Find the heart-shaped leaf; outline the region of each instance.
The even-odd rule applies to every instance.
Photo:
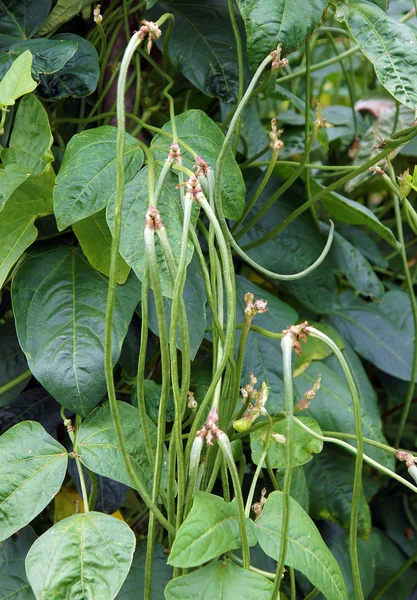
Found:
[[[135,536],[127,524],[111,516],[96,512],[85,514],[77,514],[62,520],[37,539],[30,549],[26,559],[26,573],[37,600],[56,597],[78,598],[89,597],[99,600],[113,600],[122,586],[131,565],[135,544]]]
[[[169,564],[177,567],[186,568],[200,565],[229,550],[240,548],[241,544],[237,507],[235,502],[227,503],[220,497],[200,491],[195,494],[193,506],[188,516],[179,529],[169,556]],[[256,538],[252,520],[246,519],[250,545],[256,545]]]
[[[67,453],[64,447],[51,437],[40,424],[32,421],[24,421],[5,432],[0,438],[0,540],[4,540],[27,524],[43,510],[59,490],[62,484],[67,469]]]
[[[288,543],[285,564],[300,571],[328,598],[335,600],[347,600],[347,592],[340,569],[335,559],[325,544],[316,526],[308,515],[292,497],[290,503],[290,516],[288,536]],[[262,514],[255,522],[258,532],[258,541],[264,552],[278,561],[280,551],[282,522],[283,496],[282,492],[273,492],[269,496],[264,506]]]
[[[25,261],[16,274],[12,288],[12,297],[19,342],[26,355],[30,369],[43,386],[64,406],[85,417],[93,409],[105,393],[106,387],[104,372],[104,325],[108,284],[106,279],[91,267],[79,249],[62,245],[50,250],[33,255]],[[116,292],[116,305],[113,323],[113,361],[115,364],[121,352],[121,346],[140,294],[139,281],[133,276],[122,286],[118,286]]]
[[[0,82],[0,104],[6,106],[14,105],[16,100],[22,96],[34,90],[37,86],[37,82],[33,80],[31,75],[32,57],[31,53],[27,50],[17,57],[12,64]]]

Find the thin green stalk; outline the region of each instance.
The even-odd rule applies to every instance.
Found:
[[[400,446],[402,437],[409,412],[414,393],[415,383],[417,376],[417,303],[414,291],[413,281],[408,264],[404,237],[400,203],[400,195],[394,194],[394,206],[398,237],[401,247],[401,255],[404,273],[406,280],[407,289],[411,304],[414,330],[412,364],[410,381],[407,392],[406,398],[402,412],[395,442],[396,447]],[[388,158],[388,163],[390,172],[391,182],[395,185],[395,173]]]
[[[354,587],[357,599],[364,600],[360,575],[357,545],[357,535],[359,516],[359,508],[362,489],[363,438],[362,433],[360,407],[360,401],[355,381],[348,364],[343,354],[336,344],[326,335],[320,331],[312,327],[308,327],[308,335],[321,340],[332,350],[339,362],[346,378],[352,399],[354,416],[357,451],[355,463],[355,470],[351,509],[350,529],[349,540],[351,562]]]
[[[238,93],[237,102],[239,103],[243,97],[244,89],[244,75],[243,52],[242,43],[238,26],[234,10],[233,0],[227,0],[229,16],[231,23],[236,45],[236,49],[238,69]],[[233,147],[233,153],[236,154],[239,140],[239,135],[241,123],[241,119],[240,117],[237,124]]]
[[[315,588],[303,599],[306,600],[313,600],[320,592],[320,590],[316,588]]]
[[[404,573],[417,561],[417,551],[406,561],[404,563],[388,580],[376,593],[372,595],[371,600],[377,600],[382,597],[385,593],[399,578]]]
[[[253,572],[259,574],[268,579],[273,581],[276,577],[276,574],[259,569],[250,565],[249,569]],[[234,562],[239,565],[242,565],[243,563],[242,559],[234,554],[233,553],[229,553],[229,558]]]
[[[107,303],[105,321],[105,350],[104,365],[108,396],[112,418],[114,424],[116,436],[123,460],[124,465],[130,478],[147,506],[168,532],[175,533],[175,529],[171,526],[150,497],[144,485],[133,466],[130,455],[127,450],[118,408],[113,377],[112,344],[113,327],[117,282],[118,261],[121,231],[121,223],[125,175],[124,170],[124,159],[125,115],[124,98],[127,73],[129,64],[136,49],[142,40],[135,33],[127,47],[121,65],[118,83],[117,100],[118,129],[117,136],[116,170],[116,189],[114,209],[114,229],[111,250],[110,270]]]
[[[291,600],[296,600],[296,588],[295,573],[294,568],[290,568],[289,571],[290,576],[291,594]]]
[[[15,387],[16,386],[24,381],[28,378],[31,377],[31,373],[30,369],[28,369],[22,373],[21,374],[0,387],[0,396],[4,394]]]
[[[90,493],[88,499],[88,507],[90,511],[94,510],[96,504],[97,498],[98,489],[97,480],[97,475],[92,471],[88,469],[87,470],[90,481]]]
[[[81,462],[78,456],[75,456],[76,465],[79,478],[81,487],[84,510],[85,514],[89,514],[89,501],[86,486],[84,475],[82,468]]]
[[[249,518],[253,499],[256,487],[257,482],[260,474],[267,454],[267,450],[263,450],[259,459],[257,467],[254,474],[248,494],[245,509],[245,514],[247,518]]]
[[[351,171],[356,169],[356,167],[351,165],[325,165],[321,164],[305,163],[304,166],[305,169],[309,169],[323,171]],[[270,161],[258,161],[246,165],[243,162],[240,166],[241,170],[244,170],[252,168],[257,168],[270,165]],[[277,166],[298,166],[301,164],[299,161],[287,160],[280,160]]]
[[[361,49],[356,45],[348,50],[333,57],[324,61],[312,65],[310,71],[313,72],[320,70],[341,61],[345,58],[355,53]],[[287,75],[279,78],[279,85],[286,82],[306,75],[306,68],[304,68]]]
[[[282,524],[281,527],[281,540],[279,556],[277,564],[276,577],[273,592],[271,598],[279,598],[279,592],[281,585],[288,543],[288,536],[290,516],[290,491],[292,475],[293,453],[294,396],[293,391],[292,347],[293,343],[293,335],[289,333],[282,338],[281,344],[283,359],[284,390],[285,394],[286,429],[285,460],[285,470],[283,488]]]

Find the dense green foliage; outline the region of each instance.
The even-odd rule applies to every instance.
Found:
[[[169,1],[109,0],[98,7],[88,0],[0,0],[0,599],[201,600],[291,600],[321,598],[332,600],[412,600],[417,592],[417,467],[416,462],[417,286],[417,31],[416,4],[403,0],[247,0]]]

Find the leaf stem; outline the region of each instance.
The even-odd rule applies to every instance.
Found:
[[[21,373],[21,374],[0,387],[0,396],[4,394],[18,385],[24,381],[32,375],[30,369],[28,369]]]

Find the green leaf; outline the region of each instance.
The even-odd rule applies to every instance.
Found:
[[[105,211],[104,209],[92,215],[73,224],[73,230],[79,241],[84,254],[92,266],[100,272],[108,276],[110,272],[110,263],[112,236],[106,221]],[[117,280],[119,284],[124,284],[130,272],[130,268],[119,253],[118,261]]]
[[[44,36],[62,25],[79,13],[87,6],[91,4],[91,0],[58,0],[37,34],[40,36]]]
[[[231,24],[227,4],[224,0],[207,0],[203,3],[196,4],[193,0],[185,0],[180,3],[171,0],[155,7],[146,18],[155,20],[165,13],[172,13],[175,18],[175,27],[170,37],[169,46],[169,54],[175,65],[189,81],[206,95],[218,97],[224,102],[234,104],[238,101],[238,65],[236,43]],[[243,35],[243,27],[238,14],[237,16],[241,31]],[[163,43],[158,42],[161,48]]]
[[[41,74],[38,92],[43,98],[56,101],[68,97],[73,97],[78,98],[87,96],[96,90],[99,77],[99,68],[97,51],[91,43],[83,38],[72,33],[62,33],[55,36],[50,40],[67,41],[76,42],[78,46],[76,51],[60,70],[51,74]]]
[[[195,495],[192,509],[178,531],[168,561],[172,566],[186,568],[198,566],[216,557],[229,550],[234,550],[240,548],[241,544],[237,507],[235,502],[227,503],[218,496],[199,491]],[[256,545],[256,537],[253,523],[250,519],[246,519],[250,545]]]
[[[194,255],[187,269],[187,276],[184,288],[183,295],[188,322],[190,349],[190,359],[193,361],[205,335],[206,321],[206,305],[207,299],[205,290],[203,276],[196,255]],[[156,310],[153,296],[151,293],[149,305],[149,327],[155,334],[159,336],[159,331]],[[169,297],[164,299],[167,320],[167,324],[169,329],[172,301]],[[177,347],[182,350],[179,331],[177,331]]]
[[[10,270],[23,253],[37,238],[38,231],[34,224],[37,217],[52,214],[52,193],[55,177],[52,167],[49,165],[38,177],[32,178],[21,184],[8,200],[0,215],[0,237],[2,241],[0,245],[0,287],[2,287],[8,276]]]
[[[270,600],[274,585],[264,577],[258,574],[242,568],[225,559],[224,561],[217,561],[186,575],[177,578],[171,581],[166,588],[165,593],[166,600],[185,600],[185,598],[197,598],[201,600],[243,600]]]
[[[376,583],[375,588],[375,592],[382,588],[388,581],[406,562],[407,558],[399,548],[381,531],[374,529],[373,532],[380,540],[380,545],[378,551],[374,557],[376,563],[375,568],[375,577]],[[417,579],[417,568],[414,564],[407,569],[384,594],[380,596],[381,600],[397,600],[400,598],[409,598],[415,588],[415,582]]]
[[[410,381],[413,349],[413,342],[409,333],[401,330],[386,315],[378,306],[364,302],[358,299],[351,303],[336,305],[330,317],[331,321],[335,326],[361,356],[383,371],[405,381]]]
[[[0,597],[4,599],[15,600],[35,600],[34,596],[26,576],[25,567],[25,558],[29,549],[37,537],[35,533],[31,527],[27,526],[1,544],[0,545]]]
[[[336,231],[334,235],[330,256],[336,268],[341,271],[352,285],[360,294],[374,298],[379,299],[384,295],[384,287],[367,260],[356,247],[349,242],[340,234]],[[320,228],[327,236],[330,229],[328,225],[321,223]]]
[[[246,250],[250,257],[267,269],[277,272],[287,274],[298,273],[312,264],[320,255],[324,247],[323,239],[310,214],[305,211],[296,221],[289,224],[281,233],[259,246]],[[326,313],[331,311],[335,296],[335,280],[327,258],[323,263],[311,273],[299,280],[285,282],[285,287],[301,302],[312,311]],[[294,185],[291,190],[279,198],[273,205],[245,235],[239,241],[245,250],[245,245],[256,241],[270,233],[271,229],[280,224],[302,203],[304,191],[300,185]],[[278,186],[282,184],[282,180],[275,177],[271,177],[256,205],[249,215],[249,220],[256,214],[270,196],[276,191]],[[254,185],[248,192],[252,193],[256,189]]]
[[[259,386],[265,381],[269,389],[269,394],[266,409],[271,416],[284,408],[284,392],[282,378],[282,357],[280,340],[266,337],[254,331],[250,331],[247,341],[242,370],[241,386],[244,387],[248,383],[250,371],[257,377]],[[268,302],[268,311],[255,317],[253,323],[278,334],[291,323],[295,323],[299,316],[294,309],[271,293],[261,288],[253,282],[238,275],[236,279],[236,296],[237,300],[236,315],[237,323],[243,323],[245,303],[244,297],[247,292],[253,293],[256,299],[262,298]],[[237,345],[240,338],[240,331],[238,334]]]
[[[0,49],[5,50],[17,40],[33,37],[39,29],[45,20],[51,8],[52,0],[26,0],[23,2],[20,0],[2,0],[0,3]]]
[[[8,147],[1,152],[1,157],[3,162],[6,166],[17,163],[22,168],[34,176],[38,175],[45,169],[46,165],[53,161],[53,155],[50,149],[53,141],[51,130],[47,113],[43,106],[34,94],[28,94],[20,101]]]
[[[27,369],[27,363],[26,358],[20,348],[16,333],[13,319],[4,322],[0,326],[0,346],[2,350],[0,362],[0,387],[24,373]],[[7,392],[0,395],[0,407],[5,406],[17,397],[27,384],[30,374],[29,377],[11,389]]]
[[[26,525],[42,511],[51,501],[60,488],[65,476],[67,465],[67,453],[64,447],[52,438],[39,423],[32,421],[23,421],[5,432],[0,438],[0,541],[5,539]]]
[[[10,163],[4,168],[0,168],[0,211],[13,193],[30,175],[27,171],[19,165],[14,163]]]
[[[138,278],[142,281],[143,276],[145,249],[143,230],[146,212],[149,206],[148,185],[148,172],[146,166],[125,186],[122,219],[122,228],[120,248],[120,252],[128,265],[132,267]],[[182,232],[183,214],[180,195],[176,187],[178,180],[175,174],[169,173],[164,184],[158,203],[158,209],[164,224],[166,228],[174,258],[179,258],[182,241]],[[159,241],[155,235],[155,246],[163,294],[167,297],[172,297],[172,286],[171,277]],[[114,196],[109,202],[107,210],[107,220],[111,231],[113,231],[114,207]],[[198,203],[194,204],[192,218],[192,225],[195,226],[199,212]],[[191,241],[188,242],[187,263],[191,261],[193,253],[193,246]],[[157,168],[156,174],[157,178],[160,172]]]
[[[391,230],[383,225],[375,215],[365,206],[353,200],[351,200],[335,192],[331,192],[322,198],[321,202],[329,213],[337,219],[343,222],[353,225],[365,225],[396,249],[397,249],[397,242]],[[312,195],[314,195],[326,188],[313,179],[310,179]]]
[[[309,514],[309,492],[303,467],[296,467],[292,472],[290,494],[305,511]],[[285,469],[275,471],[281,490],[284,483]]]
[[[77,443],[82,463],[89,469],[101,475],[133,487],[135,487],[125,469],[113,422],[111,415],[109,403],[105,403],[104,405],[96,408],[82,424],[78,434]],[[134,407],[124,402],[119,401],[118,405],[124,438],[128,452],[132,460],[133,466],[149,491],[153,488],[154,466],[149,464],[145,442],[138,410]],[[157,433],[155,424],[148,418],[148,427],[154,453],[155,453]],[[163,486],[166,487],[166,470],[167,458],[165,458],[163,469]]]
[[[309,491],[310,505],[310,515],[315,519],[326,519],[337,523],[348,531],[350,522],[355,463],[354,457],[344,450],[332,445],[326,445],[321,453],[305,466],[305,472]],[[358,530],[358,536],[366,537],[370,534],[372,526],[370,510],[362,491],[360,498]]]
[[[312,362],[306,370],[294,379],[294,385],[298,397],[302,397],[306,391],[312,388],[318,376],[322,376],[320,388],[317,392],[308,409],[302,413],[315,419],[323,431],[337,431],[351,434],[355,434],[352,399],[346,381],[342,372],[338,373],[322,362]],[[376,396],[371,387],[371,395],[363,393],[359,387],[362,432],[364,436],[383,443],[387,443],[382,433],[382,424],[378,409]],[[366,453],[379,462],[389,468],[394,468],[394,460],[391,454],[373,446],[366,446]],[[332,368],[336,367],[336,361],[332,361]],[[357,368],[361,368],[360,361]]]
[[[340,222],[335,224],[336,230],[343,235],[343,237],[347,240],[359,250],[363,256],[367,258],[372,263],[384,269],[387,269],[389,264],[373,239],[364,231],[358,227],[356,227]]]
[[[401,103],[414,110],[417,108],[417,80],[416,76],[417,64],[417,55],[415,50],[417,43],[417,38],[411,29],[406,25],[389,16],[381,9],[371,2],[357,0],[347,6],[340,4],[335,18],[345,22],[352,37],[360,47],[362,51],[374,66],[377,77],[383,86]]]
[[[106,388],[104,369],[104,325],[108,285],[107,280],[90,266],[79,249],[62,245],[29,257],[15,275],[12,288],[12,300],[20,345],[25,353],[32,373],[57,401],[67,408],[83,416],[87,416],[104,395]],[[124,286],[118,286],[116,292],[116,304],[113,322],[113,365],[118,361],[122,343],[139,296],[139,284],[133,276]]]
[[[32,57],[30,51],[26,51],[16,58],[0,82],[0,104],[7,106],[14,105],[16,100],[22,96],[32,91],[37,87],[37,83],[33,80],[31,75]]]
[[[202,110],[189,110],[176,117],[176,126],[183,159],[182,162],[184,166],[191,169],[195,163],[193,156],[180,144],[182,140],[209,164],[211,168],[215,169],[217,158],[224,140],[224,135],[216,124]],[[222,200],[225,217],[235,220],[239,219],[244,209],[245,197],[245,185],[242,174],[236,162],[231,147],[226,150],[222,176]],[[153,138],[151,146],[157,159],[165,161],[172,143],[171,139],[159,134]],[[172,132],[171,121],[162,126],[165,131]]]
[[[134,555],[130,571],[117,597],[117,600],[137,600],[144,593],[145,570],[146,548],[147,544],[145,539],[138,542]],[[167,555],[162,544],[156,542],[154,550],[152,568],[152,591],[151,600],[161,600],[164,596],[164,587],[168,584],[172,577],[172,568],[167,565]]]
[[[43,39],[33,39],[20,42],[11,46],[8,52],[0,56],[0,79],[10,66],[14,59],[28,49],[32,54],[32,76],[38,81],[40,73],[50,74],[60,70],[76,52],[78,45],[76,41],[67,41]]]
[[[321,21],[323,12],[328,4],[328,0],[312,0],[308,2],[301,0],[237,0],[244,21],[247,35],[247,48],[252,66],[256,67],[271,51],[277,48],[278,43],[282,43],[283,49],[282,56],[286,56],[304,44],[305,40],[309,37]]]
[[[294,377],[297,376],[308,368],[312,361],[317,360],[321,360],[332,354],[332,350],[322,340],[308,336],[302,345],[302,355],[295,355],[294,366]],[[344,345],[344,341],[335,329],[326,323],[321,322],[317,323],[311,322],[309,324],[329,336],[337,345],[339,349],[343,349]]]
[[[62,520],[37,539],[29,551],[26,560],[26,572],[37,600],[48,598],[82,598],[90,597],[96,600],[113,600],[119,591],[129,571],[135,546],[135,536],[127,524],[111,516],[96,512],[85,514],[77,514]]]
[[[117,128],[110,126],[102,126],[97,128],[84,131],[73,136],[67,146],[62,164],[56,179],[57,184],[54,190],[54,209],[59,230],[63,230],[70,225],[102,210],[115,194],[116,182],[116,158]],[[125,134],[124,159],[125,176],[128,183],[136,174],[143,164],[143,153],[138,144],[129,134]]]
[[[295,422],[293,434],[294,438],[293,443],[294,450],[293,455],[293,466],[297,467],[305,464],[313,458],[313,454],[320,453],[323,447],[323,442],[313,437]],[[285,468],[286,463],[285,452],[285,446],[272,438],[268,454],[271,467],[281,469]],[[258,466],[260,457],[262,453],[268,427],[250,434],[250,440],[252,455],[252,462]],[[321,429],[314,419],[307,417],[299,417],[304,424],[317,433],[321,435]],[[272,428],[272,434],[276,433],[285,436],[286,423],[284,419],[275,423]]]
[[[285,564],[300,571],[328,598],[334,600],[340,599],[347,600],[347,592],[339,566],[322,539],[316,526],[308,515],[295,500],[290,498],[290,516],[288,536],[288,544]],[[282,492],[273,492],[268,498],[264,506],[262,514],[255,522],[258,532],[258,541],[265,553],[277,560],[279,556],[281,537],[283,498]]]
[[[142,383],[144,391],[144,395],[147,415],[156,425],[158,420],[159,409],[162,385],[150,379],[145,379]],[[175,417],[175,409],[172,391],[169,396],[167,408],[165,416],[167,422],[173,421]],[[135,387],[133,394],[132,403],[137,407],[137,391]]]

